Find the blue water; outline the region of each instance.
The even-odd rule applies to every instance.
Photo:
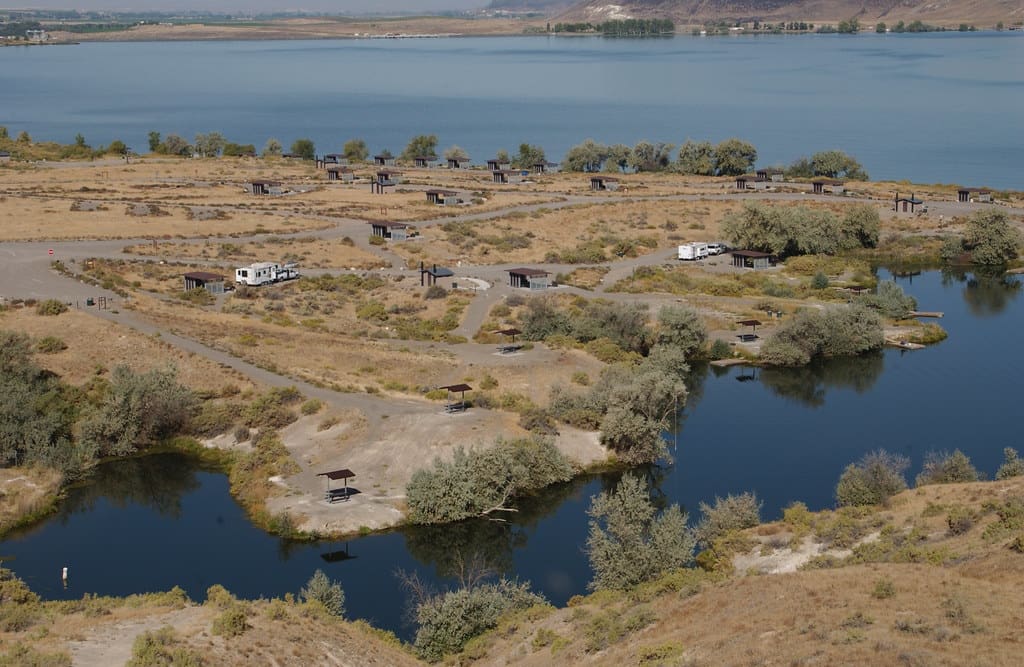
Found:
[[[646,40],[534,37],[246,42],[91,43],[77,46],[0,48],[0,124],[45,139],[71,142],[80,131],[93,146],[120,139],[137,150],[145,150],[150,129],[191,138],[201,132],[218,131],[233,141],[261,146],[275,136],[287,147],[297,137],[311,137],[320,152],[339,151],[347,138],[362,137],[373,151],[400,151],[414,134],[437,134],[442,149],[457,143],[482,162],[501,148],[514,152],[521,141],[542,145],[553,160],[587,137],[607,143],[745,138],[758,147],[761,165],[781,164],[822,149],[840,149],[855,155],[873,178],[1023,189],[1018,162],[1024,148],[1024,133],[1018,130],[1024,103],[1024,40],[1020,32],[840,36],[822,35]]]
[[[230,496],[224,475],[198,470],[181,457],[162,455],[104,465],[94,483],[73,491],[57,515],[0,543],[0,558],[45,598],[79,597],[84,593],[125,594],[181,586],[196,600],[215,582],[246,598],[297,592],[318,566],[344,585],[349,613],[410,637],[405,615],[406,592],[395,574],[402,569],[440,587],[452,583],[459,564],[479,556],[498,571],[529,580],[557,605],[585,590],[590,574],[584,551],[590,497],[617,481],[614,474],[576,480],[526,504],[508,525],[484,520],[436,528],[407,529],[335,543],[288,543],[254,528]],[[764,501],[763,519],[776,518],[787,503],[803,499],[813,510],[832,506],[834,486],[844,466],[872,449],[883,448],[909,456],[915,475],[927,451],[961,449],[991,477],[1001,461],[1003,446],[1019,446],[1016,381],[1024,374],[1024,359],[1016,349],[1024,315],[1019,279],[928,272],[899,280],[925,310],[942,310],[950,339],[921,351],[890,350],[861,358],[836,360],[795,370],[697,368],[688,383],[691,393],[677,433],[667,434],[675,463],[646,470],[659,503],[677,502],[689,510],[728,493],[754,490]],[[71,567],[70,587],[62,588],[59,575],[62,566]]]

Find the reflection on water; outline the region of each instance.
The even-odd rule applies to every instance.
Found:
[[[808,407],[817,408],[825,404],[826,389],[848,388],[858,393],[864,393],[872,387],[881,375],[884,368],[884,354],[880,351],[855,357],[844,357],[826,360],[819,359],[804,367],[792,368],[764,367],[760,369],[759,379],[774,395],[797,401]],[[746,374],[737,375],[737,379],[753,376],[753,372],[747,369]]]
[[[1020,295],[1022,283],[1014,277],[1007,274],[1003,268],[974,267],[969,270],[961,267],[947,267],[942,270],[943,285],[963,283],[962,297],[972,314],[979,317],[989,317],[1000,314]]]

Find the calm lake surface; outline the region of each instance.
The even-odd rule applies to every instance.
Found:
[[[94,146],[121,139],[137,150],[146,150],[148,130],[188,137],[217,130],[231,140],[261,146],[272,136],[288,147],[295,138],[311,137],[320,152],[339,151],[347,138],[362,137],[373,151],[400,151],[414,134],[437,134],[441,149],[458,143],[478,162],[525,142],[543,145],[550,159],[561,159],[566,149],[588,137],[604,142],[719,140],[737,135],[757,145],[761,165],[782,164],[816,151],[837,148],[855,155],[873,178],[1024,190],[1019,168],[1024,142],[1019,123],[1024,104],[1024,33],[986,33],[824,35],[628,40],[593,38],[517,37],[323,41],[96,43],[75,46],[0,48],[0,124],[40,139],[71,142],[78,131]]]
[[[530,581],[558,605],[584,590],[591,574],[583,550],[590,497],[615,483],[617,475],[596,476],[563,486],[526,505],[509,525],[480,520],[439,528],[403,530],[341,542],[289,543],[267,535],[252,526],[230,496],[225,476],[197,469],[181,456],[159,455],[103,466],[93,484],[74,490],[55,516],[0,543],[0,558],[45,598],[78,598],[84,593],[123,594],[183,587],[193,599],[204,599],[206,587],[218,582],[244,598],[297,592],[317,567],[344,585],[349,613],[408,637],[411,629],[403,617],[406,596],[395,573],[401,569],[443,586],[449,582],[457,560],[479,554],[501,571]],[[1024,359],[1018,349],[1024,314],[1019,279],[930,272],[899,280],[925,310],[944,310],[949,339],[932,348],[911,352],[892,350],[862,358],[838,360],[798,370],[696,369],[689,384],[692,393],[676,434],[668,434],[676,462],[647,471],[659,499],[696,510],[699,502],[732,492],[754,490],[764,501],[763,519],[777,518],[787,503],[803,499],[813,510],[832,506],[834,486],[844,466],[871,449],[883,448],[910,456],[915,476],[927,451],[961,449],[991,478],[1001,461],[1003,446],[1020,447],[1017,380],[1024,375]],[[60,570],[70,567],[70,586],[61,587]]]

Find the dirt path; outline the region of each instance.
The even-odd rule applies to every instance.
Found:
[[[197,606],[189,606],[181,609],[154,616],[148,616],[135,620],[126,620],[115,623],[96,626],[91,633],[78,640],[67,642],[67,648],[75,667],[112,667],[126,664],[132,658],[132,647],[136,637],[146,632],[154,631],[166,626],[173,627],[180,635],[187,636],[200,633],[209,626],[208,610]]]

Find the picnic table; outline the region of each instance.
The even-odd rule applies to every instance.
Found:
[[[741,334],[737,335],[741,342],[747,343],[748,342],[752,342],[758,339],[760,337],[756,334],[745,333],[747,334]]]
[[[498,346],[498,352],[502,354],[508,354],[516,352],[522,349],[524,345],[518,344],[503,344]]]

